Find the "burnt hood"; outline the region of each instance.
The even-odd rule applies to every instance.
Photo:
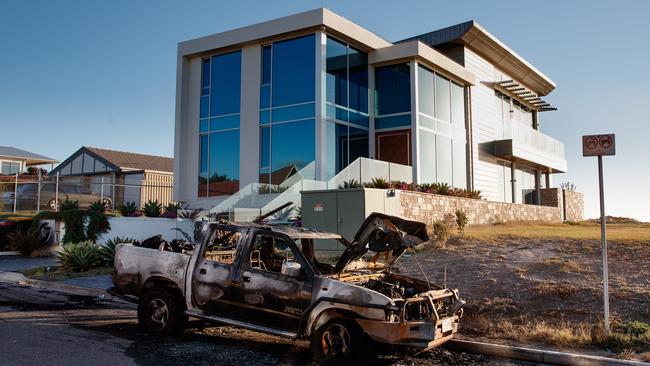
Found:
[[[393,261],[400,257],[406,249],[416,246],[429,240],[425,224],[421,222],[407,220],[394,216],[387,215],[379,213],[372,213],[364,220],[350,244],[345,250],[334,268],[334,273],[338,273],[344,270],[348,264],[360,258],[369,251],[377,253],[388,252],[392,255]]]

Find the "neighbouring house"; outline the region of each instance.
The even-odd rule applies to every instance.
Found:
[[[172,202],[173,182],[173,158],[104,149],[84,146],[79,149],[49,173],[51,177],[58,175],[60,179],[72,185],[78,185],[84,193],[104,197],[112,204],[117,206],[126,202],[135,202],[139,207],[149,200],[157,200],[164,205]]]
[[[0,146],[0,175],[12,175],[26,171],[28,167],[49,164],[55,164],[59,162],[54,159],[27,151],[13,147],[5,146]]]
[[[253,192],[292,192],[290,187],[274,190],[260,188],[287,180],[300,187],[294,190],[333,188],[329,185],[305,184],[289,177],[300,175],[302,180],[329,183],[362,158],[376,165],[358,166],[359,176],[367,178],[382,170],[407,172],[404,181],[419,183],[446,183],[451,187],[481,191],[484,199],[497,202],[536,205],[542,205],[542,189],[551,188],[551,175],[568,171],[563,143],[541,132],[540,121],[543,113],[557,110],[543,98],[555,89],[556,83],[474,21],[470,21],[407,39],[391,42],[328,10],[322,8],[180,43],[178,47],[174,166],[175,199],[200,207],[218,207],[218,211],[245,205],[268,206],[272,199],[260,199]]]

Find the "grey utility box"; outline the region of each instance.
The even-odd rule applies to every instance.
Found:
[[[365,218],[372,212],[377,212],[400,216],[399,191],[393,190],[366,188],[354,188],[352,189],[342,189],[307,191],[301,192],[302,219],[302,226],[309,228],[336,233],[351,241]],[[334,240],[320,240],[315,243],[317,251],[341,251],[345,248]]]

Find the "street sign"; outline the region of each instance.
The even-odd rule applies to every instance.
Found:
[[[600,201],[602,258],[603,280],[604,322],[606,333],[610,334],[609,307],[608,270],[608,262],[606,232],[606,220],[604,204],[603,172],[602,163],[602,156],[615,155],[615,134],[604,134],[602,135],[587,135],[582,137],[583,155],[584,157],[594,156],[598,156],[599,191]]]
[[[582,137],[583,156],[606,156],[615,155],[615,134],[604,134],[602,135],[587,135]]]

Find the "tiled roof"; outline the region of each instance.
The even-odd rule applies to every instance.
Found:
[[[173,172],[173,159],[166,157],[127,152],[118,151],[91,147],[84,147],[89,151],[95,154],[120,168],[122,170],[149,170],[167,172]]]

